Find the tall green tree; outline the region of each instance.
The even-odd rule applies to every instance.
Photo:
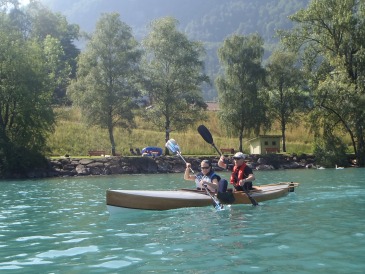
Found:
[[[202,60],[204,49],[201,43],[189,40],[186,35],[177,29],[178,21],[170,17],[166,17],[152,22],[149,33],[143,42],[145,53],[143,65],[146,84],[146,91],[152,103],[152,108],[145,112],[145,119],[151,122],[160,129],[165,131],[165,141],[169,140],[169,135],[171,130],[183,130],[185,129],[204,117],[203,111],[207,106],[203,99],[201,89],[202,83],[208,82],[208,78],[204,73],[204,64]],[[169,154],[167,148],[165,153]]]
[[[54,85],[53,103],[58,105],[67,104],[66,90],[70,80],[75,78],[76,74],[76,61],[77,57],[80,53],[80,50],[76,47],[75,43],[80,37],[79,26],[75,24],[69,24],[65,16],[58,13],[54,13],[38,1],[33,1],[24,8],[24,14],[23,11],[14,12],[13,23],[19,25],[19,28],[22,28],[24,34],[30,39],[35,39],[47,45],[47,42],[50,38],[58,40],[63,52],[63,54],[58,57],[57,66],[52,73],[57,80],[55,87]]]
[[[298,25],[291,32],[283,34],[283,40],[288,45],[301,51],[308,70],[308,74],[316,108],[312,115],[313,129],[326,128],[327,134],[329,127],[335,135],[341,130],[349,135],[352,141],[352,145],[359,166],[365,166],[365,34],[365,2],[357,0],[313,0],[307,8],[299,11],[290,18]],[[317,129],[317,135],[321,134]]]
[[[0,175],[17,173],[21,174],[40,164],[44,164],[44,155],[47,151],[46,141],[49,134],[53,131],[54,123],[54,115],[51,107],[52,97],[52,81],[48,73],[47,58],[43,49],[43,45],[33,40],[25,40],[18,28],[12,24],[8,14],[0,13]]]
[[[238,137],[239,141],[239,150],[243,152],[243,137],[253,133],[258,134],[262,126],[266,126],[267,121],[265,116],[266,110],[264,103],[260,98],[259,90],[264,79],[265,71],[262,66],[262,60],[264,51],[263,46],[263,40],[258,34],[248,36],[238,35],[232,35],[225,40],[222,46],[218,51],[220,62],[224,73],[216,78],[216,84],[218,92],[220,109],[219,116],[221,122],[232,135]]]
[[[300,113],[307,105],[309,108],[309,98],[307,93],[303,89],[305,84],[304,75],[301,69],[298,65],[297,59],[297,55],[293,53],[278,50],[273,52],[266,67],[266,85],[265,94],[266,96],[269,116],[272,120],[279,121],[283,143],[282,144],[282,151],[286,153],[286,131],[288,124],[294,123],[298,120]]]
[[[95,31],[92,35],[85,50],[80,56],[78,63],[77,79],[73,80],[68,90],[70,96],[74,103],[81,107],[83,117],[89,125],[97,125],[108,130],[109,138],[111,146],[111,153],[115,156],[115,147],[114,130],[117,125],[129,130],[135,126],[133,109],[137,106],[134,99],[140,95],[137,86],[139,78],[139,65],[141,54],[138,44],[132,34],[131,29],[128,25],[120,20],[119,14],[115,13],[109,14],[103,14],[97,23]]]

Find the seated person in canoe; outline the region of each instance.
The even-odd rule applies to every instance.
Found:
[[[196,174],[190,174],[191,167],[191,163],[186,163],[186,169],[184,175],[184,179],[187,180],[195,181],[197,189],[200,190],[204,190],[204,186],[202,185],[206,184],[209,191],[214,192],[218,191],[218,193],[221,192],[226,192],[228,183],[226,179],[221,179],[221,177],[215,173],[212,167],[212,163],[208,160],[203,160],[200,165],[202,171]]]
[[[236,191],[249,191],[253,189],[252,183],[255,179],[255,177],[252,170],[245,162],[245,156],[246,155],[241,152],[237,152],[233,157],[234,161],[234,165],[228,164],[225,163],[225,158],[222,154],[218,162],[218,166],[229,170],[232,171],[231,177],[230,178],[230,182],[234,187]]]

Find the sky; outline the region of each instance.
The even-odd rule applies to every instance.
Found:
[[[25,5],[29,3],[29,0],[19,0],[19,1],[21,5]]]

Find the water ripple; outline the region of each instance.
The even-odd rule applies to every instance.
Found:
[[[96,252],[98,251],[98,247],[96,246],[88,246],[86,247],[77,247],[71,248],[64,250],[51,250],[38,254],[37,257],[42,258],[55,258],[64,256],[71,257],[73,256],[91,252]]]
[[[301,185],[296,191],[281,199],[261,203],[257,208],[247,205],[235,205],[218,212],[212,207],[192,208],[164,211],[135,212],[128,215],[109,215],[105,202],[105,190],[109,188],[130,189],[142,189],[149,185],[151,189],[163,189],[167,187],[186,188],[186,182],[182,181],[181,174],[125,176],[114,176],[1,182],[0,187],[1,198],[0,207],[0,272],[9,273],[145,273],[149,272],[162,273],[218,273],[267,272],[288,274],[293,273],[362,273],[365,268],[362,255],[365,251],[365,200],[364,169],[337,171],[331,170],[256,172],[257,181],[264,183],[275,181],[299,181]]]

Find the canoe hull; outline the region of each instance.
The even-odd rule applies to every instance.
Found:
[[[212,201],[210,197],[202,193],[189,192],[181,190],[171,191],[165,191],[123,190],[107,190],[106,197],[107,205],[122,207],[127,208],[139,209],[154,210],[164,210],[180,208],[187,207],[199,207],[211,205]]]
[[[106,190],[106,205],[111,206],[134,209],[151,210],[165,210],[189,207],[202,207],[212,205],[212,199],[204,191],[200,191],[193,189],[185,189],[181,190],[162,191],[142,190]],[[298,186],[298,183],[279,183],[266,185],[255,186],[255,190],[251,191],[250,194],[257,202],[261,202],[282,197],[293,191],[296,186]],[[241,191],[236,192],[231,192],[235,200],[230,204],[251,204],[251,202],[245,193]],[[221,203],[225,203],[222,199]]]

